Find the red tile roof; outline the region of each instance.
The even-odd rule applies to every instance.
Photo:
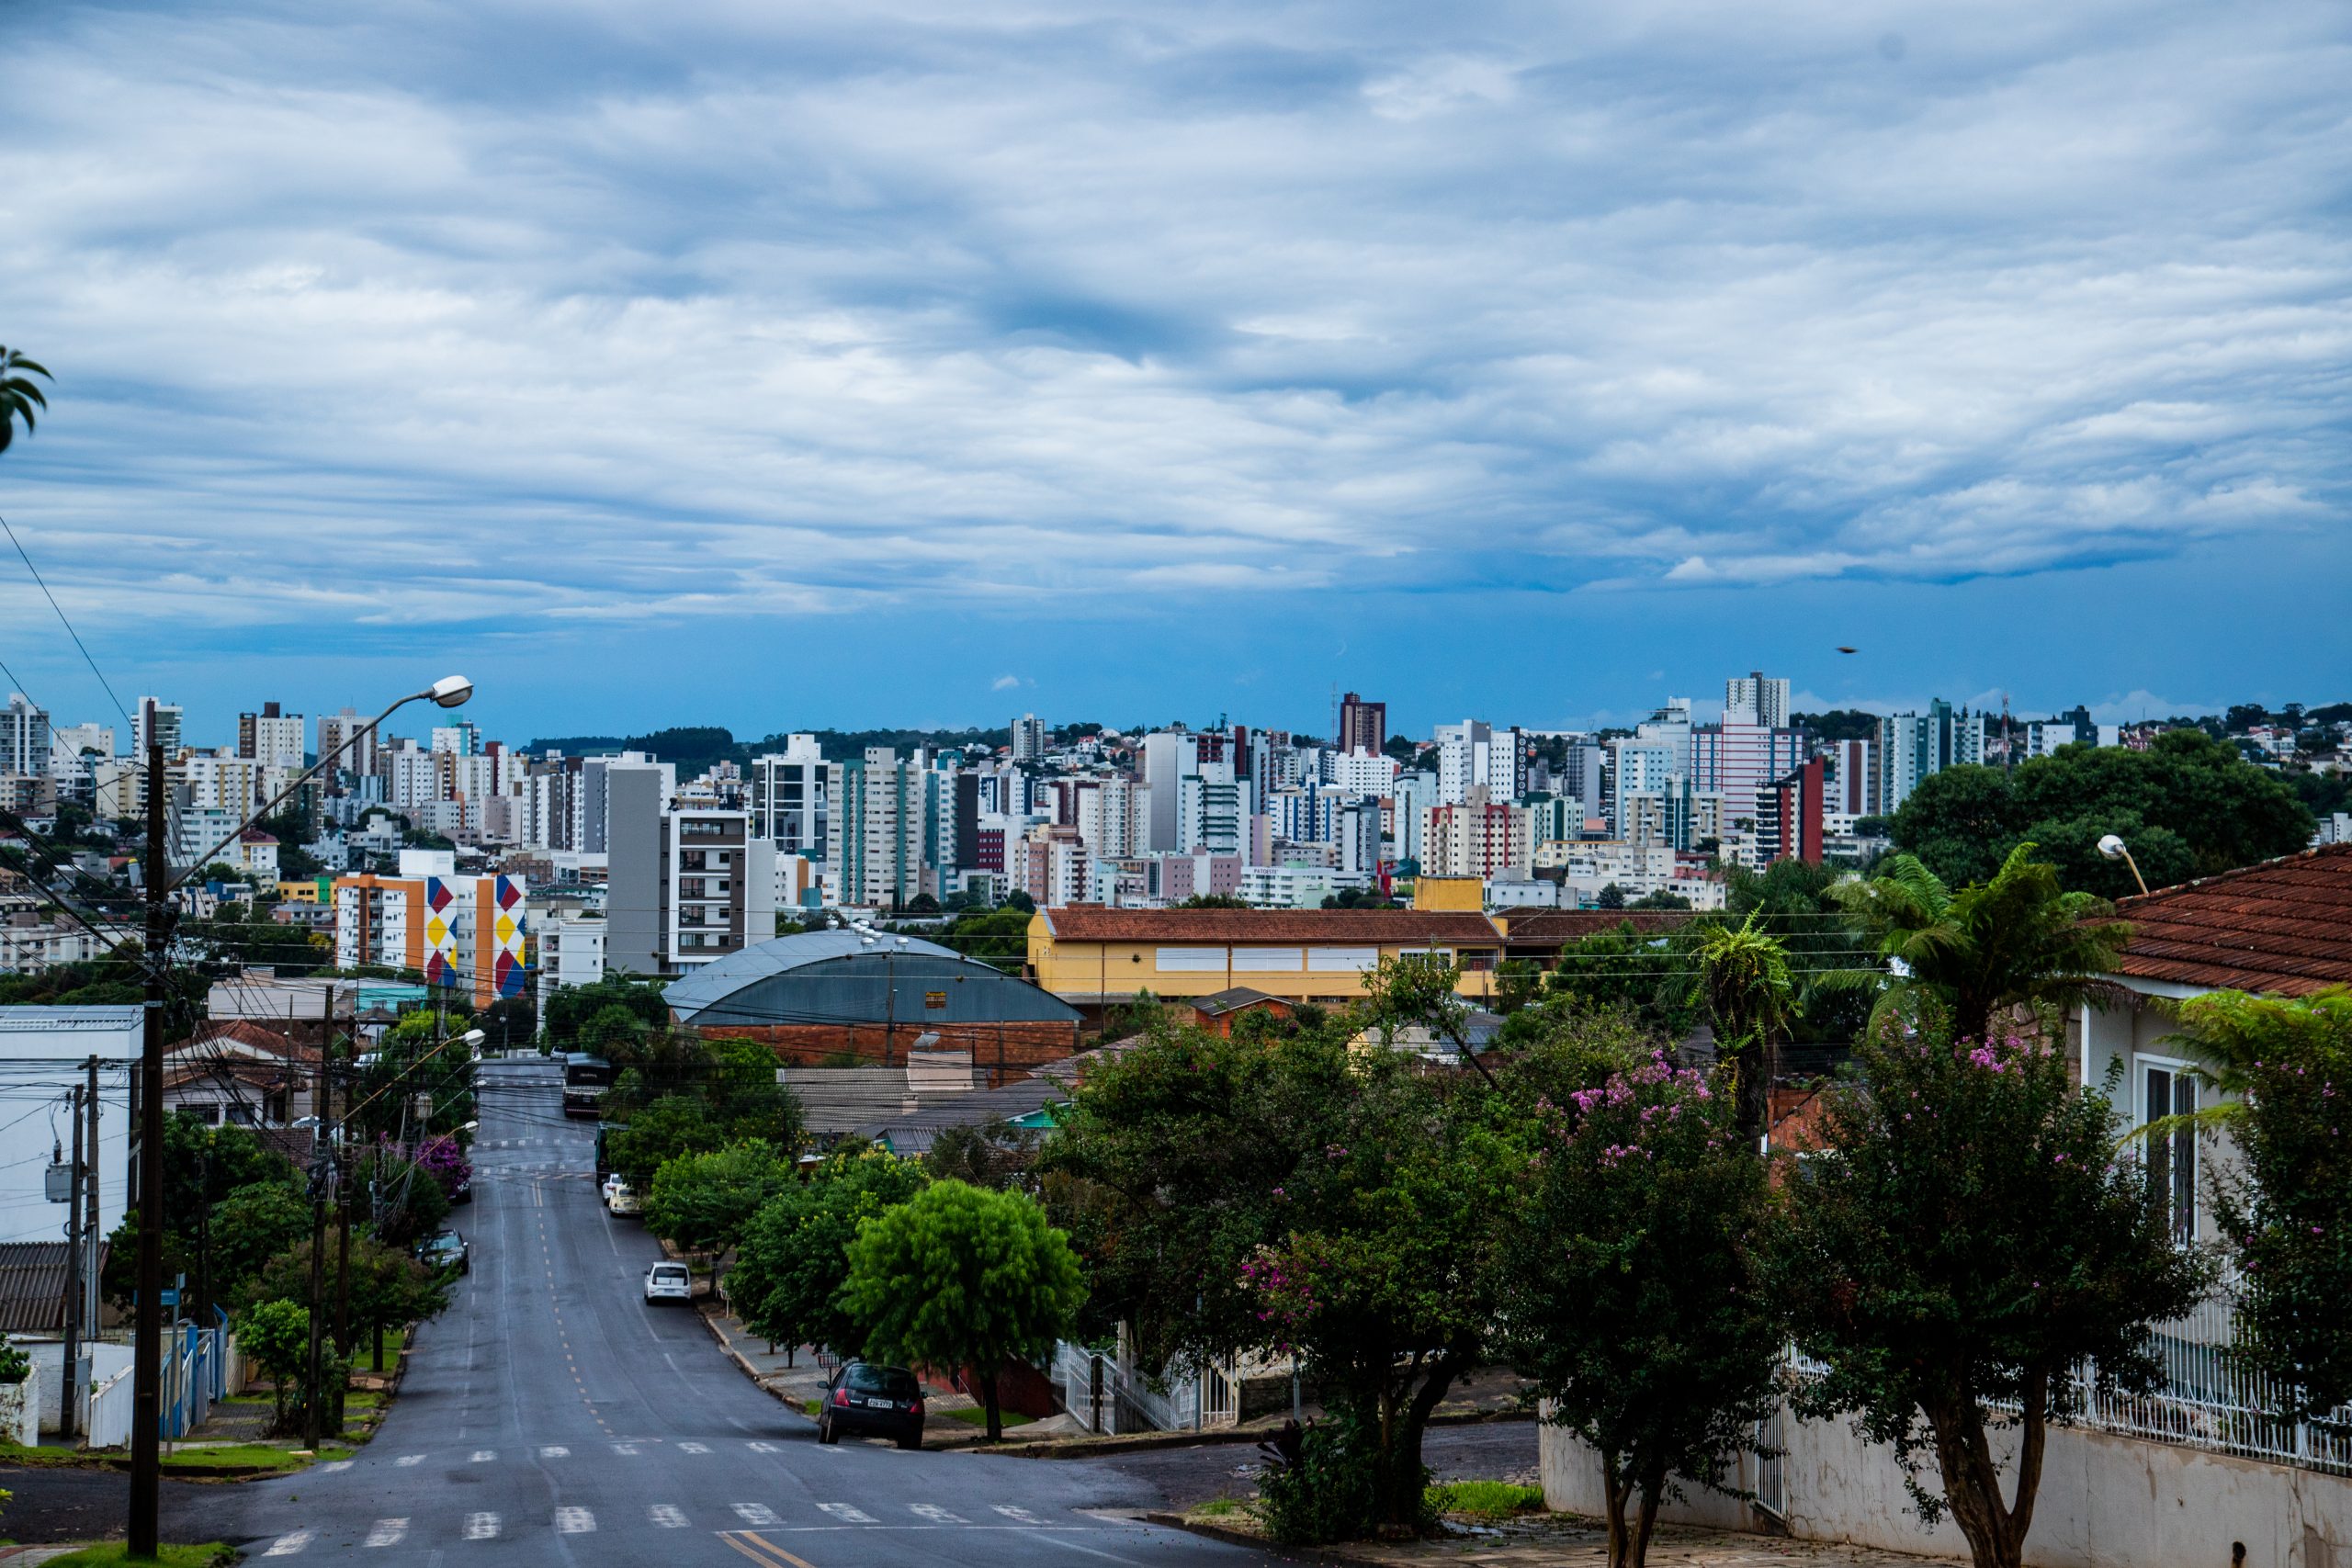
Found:
[[[1630,922],[1636,932],[1646,934],[1676,929],[1696,917],[1693,911],[1571,910],[1530,907],[1500,910],[1496,918],[1506,926],[1509,944],[1555,946],[1578,941],[1599,932],[1617,931],[1621,923]]]
[[[168,1048],[173,1054],[232,1045],[279,1057],[315,1061],[318,1055],[317,1047],[294,1043],[286,1034],[247,1020],[214,1020],[199,1025],[189,1039]]]
[[[2122,976],[2210,989],[2230,988],[2291,995],[2306,994],[2330,985],[2352,984],[2352,844],[2333,845],[2121,900],[2117,911],[2134,930],[2117,972]]]
[[[1134,909],[1072,906],[1045,910],[1049,931],[1057,941],[1238,943],[1417,944],[1426,942],[1496,944],[1498,929],[1484,916],[1474,912],[1397,909],[1235,909],[1215,908]]]

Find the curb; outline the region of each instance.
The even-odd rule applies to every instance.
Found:
[[[1080,1460],[1156,1450],[1259,1442],[1277,1435],[1280,1426],[1251,1426],[1145,1433],[1008,1444],[983,1450],[995,1456],[1046,1460],[1068,1459]],[[1532,1412],[1514,1411],[1460,1412],[1432,1416],[1425,1425],[1431,1427],[1458,1427],[1534,1420]]]
[[[1285,1560],[1331,1564],[1338,1568],[1397,1568],[1392,1561],[1354,1555],[1339,1547],[1312,1547],[1279,1548],[1262,1535],[1225,1528],[1203,1521],[1192,1521],[1181,1515],[1164,1512],[1147,1512],[1140,1516],[1144,1523],[1166,1528],[1273,1555]]]

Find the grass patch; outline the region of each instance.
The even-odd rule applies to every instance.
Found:
[[[351,1390],[346,1393],[344,1399],[345,1410],[357,1409],[365,1410],[379,1408],[386,1403],[386,1395],[379,1391]]]
[[[28,1447],[10,1442],[0,1442],[0,1464],[31,1468],[72,1468],[86,1464],[86,1450],[64,1448]]]
[[[806,1415],[812,1419],[816,1418],[820,1415],[822,1404],[821,1399],[811,1397],[803,1402]]]
[[[977,1427],[986,1427],[986,1412],[980,1408],[976,1407],[967,1409],[954,1409],[939,1413],[950,1418]],[[1031,1424],[1035,1418],[1007,1411],[1000,1413],[1000,1427],[1006,1429]]]
[[[267,1468],[287,1472],[298,1472],[317,1460],[338,1460],[351,1457],[352,1450],[327,1446],[312,1456],[300,1455],[289,1449],[263,1444],[236,1444],[179,1450],[163,1458],[164,1469],[225,1466]]]
[[[130,1557],[124,1542],[109,1542],[85,1547],[48,1560],[61,1568],[109,1568],[129,1564],[161,1564],[167,1568],[224,1568],[237,1560],[235,1549],[219,1542],[198,1545],[163,1544],[160,1557]]]
[[[1196,1505],[1188,1511],[1193,1516],[1214,1518],[1250,1514],[1252,1510],[1250,1504],[1242,1500],[1227,1497],[1221,1497]]]
[[[1429,1487],[1426,1495],[1430,1506],[1439,1512],[1484,1519],[1501,1519],[1523,1513],[1542,1511],[1545,1506],[1540,1486],[1486,1480],[1475,1480],[1437,1484]]]

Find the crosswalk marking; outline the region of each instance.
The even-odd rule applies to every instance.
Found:
[[[689,1523],[683,1512],[673,1505],[664,1504],[655,1504],[649,1507],[649,1518],[653,1525],[662,1528],[684,1528]]]
[[[711,1451],[707,1446],[699,1442],[683,1441],[677,1445],[677,1450],[682,1453],[699,1454],[707,1454]]]
[[[405,1467],[413,1467],[421,1463],[426,1456],[423,1454],[400,1455],[394,1461],[397,1466]]]
[[[555,1525],[560,1534],[581,1534],[595,1531],[596,1524],[594,1515],[588,1508],[582,1506],[561,1506],[555,1510]]]
[[[312,1530],[305,1529],[292,1532],[279,1539],[263,1552],[264,1557],[290,1556],[300,1552],[313,1538],[314,1534]]]
[[[854,1506],[845,1503],[821,1503],[817,1506],[823,1511],[848,1523],[858,1524],[872,1524],[877,1522],[874,1517]]]
[[[470,1454],[470,1462],[494,1462],[497,1457],[495,1450],[483,1449],[475,1450]]]
[[[541,1447],[538,1451],[540,1458],[544,1460],[556,1460],[569,1457],[570,1450],[566,1447],[559,1445],[547,1445]]]
[[[757,1527],[774,1526],[780,1522],[774,1511],[766,1505],[756,1503],[736,1503],[731,1506],[733,1510],[746,1524]]]
[[[635,1443],[614,1443],[612,1448],[615,1454],[623,1457],[637,1457],[639,1450]]]
[[[500,1516],[494,1512],[476,1512],[469,1515],[464,1527],[464,1538],[469,1540],[481,1540],[495,1539],[499,1533]]]
[[[356,1461],[349,1460],[330,1461],[319,1467],[322,1473],[338,1473],[351,1469]]]
[[[778,1446],[769,1442],[754,1440],[748,1444],[749,1450],[753,1452],[763,1453],[775,1453],[782,1451]]]
[[[919,1504],[910,1506],[910,1511],[918,1516],[941,1524],[966,1524],[967,1520],[938,1505]]]
[[[389,1547],[398,1544],[406,1535],[409,1521],[405,1517],[379,1519],[370,1529],[363,1543],[366,1547],[374,1548]]]
[[[1016,1521],[1028,1524],[1037,1524],[1042,1522],[1028,1510],[1018,1506],[1000,1504],[994,1506],[995,1511]]]

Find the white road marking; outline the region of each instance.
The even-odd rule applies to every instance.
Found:
[[[470,1462],[494,1462],[497,1457],[495,1450],[483,1449],[475,1450],[470,1454]]]
[[[762,1453],[775,1453],[782,1451],[777,1445],[769,1442],[754,1440],[750,1442],[748,1446],[751,1451]]]
[[[469,1540],[481,1540],[496,1539],[499,1533],[500,1517],[496,1512],[476,1512],[469,1515],[464,1527],[464,1538]]]
[[[349,1460],[331,1461],[319,1467],[322,1473],[338,1473],[350,1469],[356,1461]]]
[[[871,1516],[853,1506],[845,1503],[821,1503],[817,1506],[823,1511],[848,1523],[856,1524],[873,1524],[878,1522]]]
[[[614,1454],[624,1457],[636,1457],[639,1451],[638,1447],[633,1443],[614,1443],[612,1447]]]
[[[562,1506],[555,1510],[555,1525],[560,1534],[577,1534],[594,1532],[597,1527],[594,1517],[588,1508],[581,1506]]]
[[[405,1517],[379,1519],[373,1526],[365,1539],[363,1545],[372,1548],[387,1547],[398,1544],[406,1535],[409,1521]]]
[[[570,1450],[566,1447],[559,1445],[547,1445],[540,1448],[538,1451],[540,1458],[544,1460],[556,1460],[569,1457]]]
[[[939,1524],[966,1524],[969,1521],[938,1505],[919,1504],[910,1506],[910,1512]]]
[[[684,1441],[675,1446],[680,1453],[707,1454],[711,1451],[707,1446],[699,1442]]]
[[[397,1466],[405,1467],[413,1467],[421,1463],[426,1456],[423,1454],[410,1454],[398,1457],[394,1461]]]
[[[302,1551],[315,1536],[312,1530],[305,1529],[292,1532],[279,1539],[265,1551],[264,1557],[279,1557],[295,1555]]]
[[[736,1503],[731,1506],[734,1512],[747,1524],[757,1527],[775,1526],[780,1522],[774,1511],[766,1505],[756,1503]]]
[[[1043,1522],[1025,1508],[1008,1505],[994,1505],[995,1511],[1016,1521],[1028,1524],[1039,1524]]]
[[[688,1522],[683,1512],[673,1505],[657,1504],[649,1507],[649,1518],[653,1525],[662,1528],[684,1528]]]

